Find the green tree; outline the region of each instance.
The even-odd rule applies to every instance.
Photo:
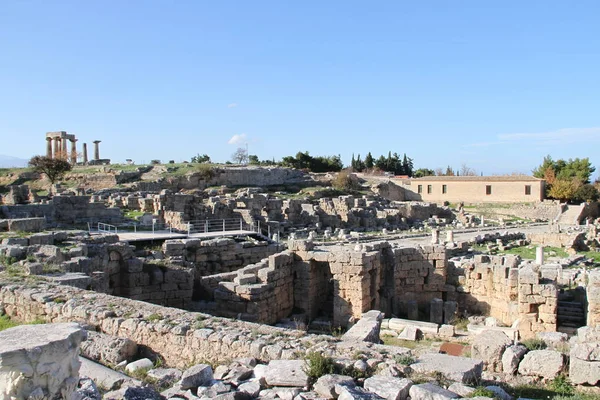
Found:
[[[559,200],[565,202],[574,199],[575,194],[581,185],[579,181],[575,179],[569,180],[565,180],[557,179],[547,192],[548,197]]]
[[[61,159],[51,158],[44,156],[34,156],[29,160],[28,165],[33,168],[33,170],[39,173],[43,173],[50,180],[51,184],[53,184],[64,175],[64,174],[72,169],[72,165],[66,161]]]
[[[257,155],[249,155],[248,158],[248,163],[251,165],[260,165],[261,163]]]
[[[209,163],[211,162],[211,158],[206,154],[201,154],[203,155],[198,154],[197,155],[192,157],[191,160],[192,163]]]
[[[407,154],[405,152],[404,154],[402,164],[403,173],[409,176],[409,177],[413,176],[413,160],[405,155]]]
[[[541,165],[534,169],[532,172],[535,177],[545,179],[551,176],[553,176],[561,180],[568,180],[575,179],[582,184],[590,183],[590,178],[592,174],[596,169],[591,164],[589,158],[581,158],[569,159],[566,161],[561,159],[554,161],[550,155],[544,157],[544,159]],[[547,182],[547,183],[551,184],[554,182]]]
[[[371,156],[371,152],[369,152],[365,157],[364,164],[365,162],[365,168],[368,169],[372,169],[374,166],[374,160],[372,154]]]
[[[431,169],[423,168],[419,168],[421,169],[418,169],[414,172],[413,177],[418,178],[428,176],[435,176],[435,171]]]
[[[600,195],[598,191],[594,185],[590,184],[584,184],[579,187],[574,194],[574,200],[585,202],[592,202],[597,201]]]

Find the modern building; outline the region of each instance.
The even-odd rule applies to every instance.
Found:
[[[513,203],[536,202],[543,200],[545,196],[545,180],[525,175],[521,176],[431,176],[400,181],[405,191],[406,200],[414,200],[440,203],[447,202],[483,203],[487,202],[506,203]],[[400,184],[397,180],[395,183]]]

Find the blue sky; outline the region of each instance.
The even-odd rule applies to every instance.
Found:
[[[238,145],[248,143],[250,153],[267,160],[307,150],[314,155],[340,154],[347,164],[353,153],[387,154],[389,150],[414,157],[416,167],[459,167],[463,163],[485,174],[531,171],[547,153],[556,158],[590,157],[595,165],[599,159],[600,119],[600,4],[596,1],[425,1],[421,2],[307,1],[25,1],[5,0],[0,7],[0,154],[25,158],[45,152],[44,132],[64,129],[79,136],[80,143],[101,140],[101,155],[114,161],[185,160],[198,153],[207,153],[216,161],[227,161]]]

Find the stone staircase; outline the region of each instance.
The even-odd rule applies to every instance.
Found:
[[[564,205],[562,213],[557,217],[556,222],[557,224],[565,226],[576,225],[580,224],[581,215],[584,210],[585,203],[581,205]]]
[[[570,299],[560,300],[559,298],[557,312],[557,323],[558,331],[568,333],[575,333],[576,329],[586,325],[584,305],[580,302]]]

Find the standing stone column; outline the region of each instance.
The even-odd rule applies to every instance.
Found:
[[[94,146],[94,160],[96,160],[96,161],[100,159],[99,152],[99,143],[102,141],[96,140],[94,142],[93,140]]]
[[[77,149],[76,145],[77,139],[72,139],[71,142],[71,163],[72,165],[76,165],[77,163]]]
[[[62,139],[61,137],[62,149],[62,156],[63,160],[67,161],[68,159],[67,139],[68,138],[63,137]]]
[[[50,137],[46,137],[47,142],[46,157],[51,159],[53,158],[52,149],[52,138]]]
[[[440,233],[438,229],[433,229],[432,232],[432,238],[431,243],[434,244],[438,244],[439,242],[439,233]]]
[[[88,164],[87,144],[88,143],[83,143],[83,164],[86,165]]]
[[[541,265],[543,265],[544,261],[544,252],[543,254],[544,247],[542,246],[538,246],[536,249],[536,264]]]
[[[453,231],[452,230],[448,230],[450,231],[447,231],[447,240],[445,240],[449,243],[453,243],[454,241]]]
[[[58,159],[56,158],[60,158],[60,139],[59,137],[55,137],[53,138],[54,144],[54,153],[53,158]]]
[[[435,298],[431,300],[430,305],[430,322],[441,324],[443,323],[444,306],[444,302],[443,300],[438,298]]]

